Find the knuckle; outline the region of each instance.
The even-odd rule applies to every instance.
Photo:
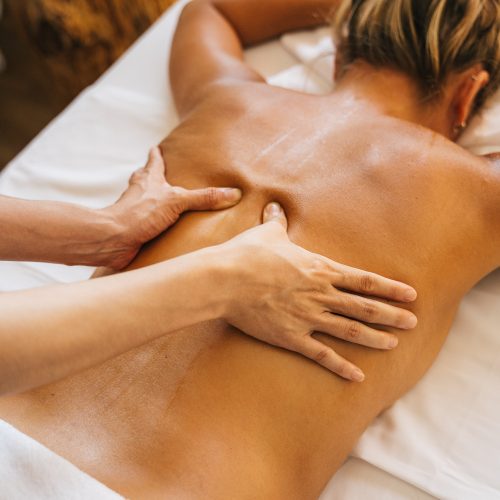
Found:
[[[319,351],[314,355],[314,359],[317,363],[322,364],[326,361],[328,357],[330,352],[329,348],[325,347]]]
[[[318,279],[316,279],[313,289],[316,295],[317,300],[318,299],[331,297],[332,293],[332,288],[330,284],[322,280]]]
[[[335,284],[339,285],[339,287],[346,282],[346,274],[343,272],[339,270],[334,270],[332,271],[331,272],[331,279],[333,284]]]
[[[325,271],[325,263],[319,258],[313,257],[310,263],[308,271],[306,275],[312,289],[316,292],[326,295],[331,294],[332,288],[328,275]]]
[[[360,287],[362,291],[366,292],[370,292],[374,290],[375,286],[375,280],[373,276],[369,274],[362,274],[360,278]]]
[[[129,184],[133,184],[139,181],[140,177],[141,176],[140,171],[136,171],[132,173],[129,180]]]
[[[361,334],[361,330],[359,324],[355,322],[350,322],[347,324],[346,331],[346,339],[352,341],[354,341],[359,339]]]
[[[177,187],[167,187],[166,191],[165,189],[165,194],[172,198],[173,201],[177,202],[183,200],[185,196],[185,191],[183,188]]]
[[[349,297],[344,297],[340,296],[342,297],[337,297],[336,302],[338,306],[338,311],[343,314],[349,317],[352,317],[356,308],[355,305],[355,301],[353,298]]]
[[[371,302],[367,301],[365,301],[361,304],[363,317],[367,319],[368,320],[372,320],[376,318],[377,314],[377,309],[375,305]]]
[[[326,265],[324,261],[318,256],[313,256],[311,262],[311,271],[315,273],[323,273],[326,269]]]
[[[219,191],[215,188],[207,188],[205,192],[205,196],[207,203],[211,205],[215,205],[218,201],[219,197]]]
[[[148,174],[145,168],[142,168],[137,170],[132,174],[130,181],[131,184],[144,184],[146,180]]]
[[[184,188],[177,186],[171,186],[170,188],[169,186],[169,191],[171,194],[172,195],[176,196],[180,196],[184,194],[185,190]]]

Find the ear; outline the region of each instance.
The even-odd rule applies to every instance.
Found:
[[[459,75],[459,82],[456,88],[454,101],[455,117],[455,126],[463,128],[473,113],[476,100],[481,90],[488,84],[490,77],[489,73],[485,71],[482,65],[477,65]]]

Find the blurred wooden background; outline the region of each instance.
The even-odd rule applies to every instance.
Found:
[[[97,79],[175,0],[4,0],[4,17],[0,22],[0,48],[6,57],[8,67],[0,75],[0,169],[82,90]]]

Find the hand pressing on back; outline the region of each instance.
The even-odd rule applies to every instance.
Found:
[[[292,243],[287,236],[287,219],[281,207],[273,202],[264,211],[263,224],[245,232],[221,246],[221,252],[227,252],[227,264],[234,267],[231,280],[227,285],[231,298],[224,317],[227,321],[247,334],[270,344],[300,353],[340,376],[355,381],[363,381],[364,375],[359,368],[340,356],[332,349],[312,336],[315,331],[372,348],[388,350],[396,347],[398,340],[395,335],[366,324],[389,326],[405,330],[414,328],[418,322],[416,316],[409,311],[358,294],[406,303],[414,301],[417,295],[414,289],[404,284],[367,272],[349,267],[308,251]]]

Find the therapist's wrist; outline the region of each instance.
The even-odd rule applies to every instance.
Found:
[[[85,265],[95,267],[106,267],[115,270],[121,270],[134,258],[140,247],[133,242],[127,233],[126,228],[121,221],[112,210],[106,209],[93,210],[89,216],[91,222],[81,227],[85,232],[81,239],[84,243],[78,245],[77,255],[74,255],[77,261],[72,264]]]
[[[224,245],[217,245],[200,250],[195,253],[197,260],[203,267],[203,271],[204,275],[198,286],[207,288],[202,292],[207,298],[206,303],[208,307],[206,313],[211,319],[221,319],[226,318],[234,300],[234,290],[241,265],[240,260],[233,249],[228,248]]]
[[[253,277],[254,273],[258,273],[258,269],[249,269],[248,265],[252,258],[250,249],[245,246],[233,245],[228,242],[219,245],[203,249],[203,258],[206,267],[209,272],[208,278],[206,281],[210,286],[216,312],[212,319],[226,319],[233,315],[236,304],[239,308],[245,300],[245,293],[251,280],[248,276]]]
[[[225,318],[229,307],[233,300],[231,292],[231,284],[235,276],[235,270],[232,261],[232,252],[226,252],[224,247],[218,246],[213,246],[197,250],[146,268],[145,269],[154,273],[156,282],[161,283],[158,295],[164,297],[170,297],[175,289],[175,300],[180,301],[190,324],[196,324],[201,322]],[[164,313],[169,314],[167,308],[164,308]],[[173,302],[169,300],[169,305]]]

